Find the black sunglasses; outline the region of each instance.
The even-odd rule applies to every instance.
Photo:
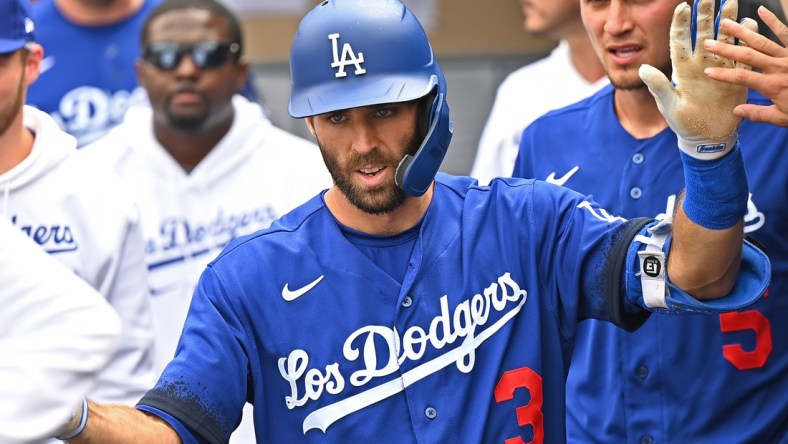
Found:
[[[176,69],[180,64],[185,54],[189,54],[196,67],[201,70],[214,69],[221,67],[229,60],[230,56],[239,57],[240,53],[240,44],[236,43],[206,42],[201,42],[189,45],[172,42],[153,42],[146,45],[143,56],[145,60],[161,70],[167,71]]]

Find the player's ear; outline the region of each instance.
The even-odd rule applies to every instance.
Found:
[[[313,136],[316,136],[314,127],[313,122],[313,117],[309,116],[311,117],[306,117],[305,120],[306,125]]]
[[[36,81],[40,74],[41,65],[44,51],[42,46],[36,43],[31,43],[26,45],[24,50],[23,61],[25,65],[25,69],[24,73],[25,77],[25,84],[28,86]]]

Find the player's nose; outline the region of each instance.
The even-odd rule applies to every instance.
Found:
[[[187,54],[183,56],[175,68],[175,72],[177,77],[184,78],[192,78],[197,77],[200,72],[200,69],[197,65],[192,56]]]
[[[367,154],[376,148],[378,144],[377,132],[373,125],[362,119],[355,121],[354,126],[353,149],[360,154]]]
[[[632,22],[630,12],[630,6],[627,2],[620,0],[612,0],[609,4],[605,21],[604,30],[607,34],[614,35],[619,35],[632,29]]]

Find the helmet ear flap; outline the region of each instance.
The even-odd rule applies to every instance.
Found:
[[[404,156],[397,168],[395,178],[397,184],[406,194],[417,197],[423,195],[431,184],[447,152],[453,133],[453,124],[449,116],[449,107],[445,100],[445,93],[439,91],[437,87],[434,91],[425,97],[430,98],[434,100],[423,100],[425,118],[420,118],[419,132],[422,132],[422,122],[426,123],[426,133],[420,146],[413,155],[408,154]]]

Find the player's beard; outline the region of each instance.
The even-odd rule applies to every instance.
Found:
[[[372,150],[369,154],[361,155],[354,151],[344,166],[334,157],[329,156],[321,141],[317,139],[324,161],[337,188],[353,205],[368,214],[384,214],[394,211],[402,205],[408,196],[393,180],[374,188],[365,188],[354,184],[352,178],[358,169],[366,165],[386,165],[390,168],[396,168],[402,157],[387,156],[378,149]],[[420,144],[415,134],[403,143],[407,148],[407,154],[414,154]]]
[[[105,8],[112,5],[116,3],[121,3],[117,0],[80,0],[77,2],[92,8]]]
[[[6,102],[9,106],[0,108],[0,136],[3,136],[16,118],[24,104],[25,80],[25,71],[23,68],[16,90],[16,95]]]
[[[208,119],[211,107],[210,104],[209,99],[202,94],[198,93],[202,99],[203,106],[202,111],[197,113],[185,114],[174,111],[172,105],[173,97],[169,96],[166,101],[165,106],[165,115],[170,126],[176,129],[190,131],[198,129],[202,127]]]

